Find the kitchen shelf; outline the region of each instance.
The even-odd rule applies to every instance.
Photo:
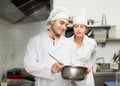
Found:
[[[109,28],[113,26],[114,25],[103,25],[105,26],[99,25],[87,25],[87,27],[93,28],[91,27],[96,28]],[[72,27],[73,25],[74,24],[70,24],[66,27]]]
[[[102,26],[102,25],[87,25],[88,28],[88,30],[92,30],[94,35],[92,38],[95,38],[95,39],[97,43],[102,43],[102,47],[105,46],[106,43],[108,40],[113,40],[113,39],[109,39],[109,31],[111,27],[113,27],[113,25],[105,25],[105,26]],[[66,33],[66,36],[68,36],[68,37],[70,36],[73,35],[73,28],[72,28],[73,26],[72,24],[69,24],[67,27],[68,27],[67,31],[68,31],[68,33]],[[118,40],[117,38],[116,40]],[[96,38],[95,37],[96,37]],[[120,40],[120,39],[119,39]]]
[[[106,40],[111,41],[120,41],[120,38],[109,38]]]
[[[103,26],[99,25],[90,25],[86,26],[89,27],[100,28],[110,28],[112,26],[108,25]]]

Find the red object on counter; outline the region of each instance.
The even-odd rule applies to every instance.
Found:
[[[21,79],[22,77],[21,70],[17,68],[13,68],[15,69],[8,70],[7,73],[7,79]]]
[[[22,77],[22,75],[20,74],[7,74],[7,79],[21,79]]]

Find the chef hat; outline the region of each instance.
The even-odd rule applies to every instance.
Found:
[[[47,20],[47,23],[50,24],[50,21],[63,18],[69,19],[69,12],[66,8],[62,7],[60,7],[55,9],[54,9],[51,11],[49,16]]]
[[[81,9],[77,10],[77,11],[73,19],[73,24],[82,24],[87,25],[87,20],[86,13],[86,9]]]
[[[87,25],[87,19],[83,16],[75,16],[73,19],[73,24],[82,24]]]

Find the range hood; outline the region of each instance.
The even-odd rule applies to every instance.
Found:
[[[43,20],[47,19],[48,16],[50,11],[50,0],[0,0],[0,16],[11,21],[13,23],[15,23],[23,21],[36,21]]]

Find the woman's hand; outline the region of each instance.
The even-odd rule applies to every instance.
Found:
[[[87,67],[87,73],[90,73],[91,69],[91,67]]]
[[[51,72],[56,73],[61,72],[61,71],[63,67],[63,63],[59,62],[57,62],[53,64],[51,70]]]
[[[87,74],[91,71],[91,67],[89,66],[82,66],[87,68]]]
[[[87,74],[90,73],[91,69],[91,67],[90,66],[86,66],[87,70]]]

